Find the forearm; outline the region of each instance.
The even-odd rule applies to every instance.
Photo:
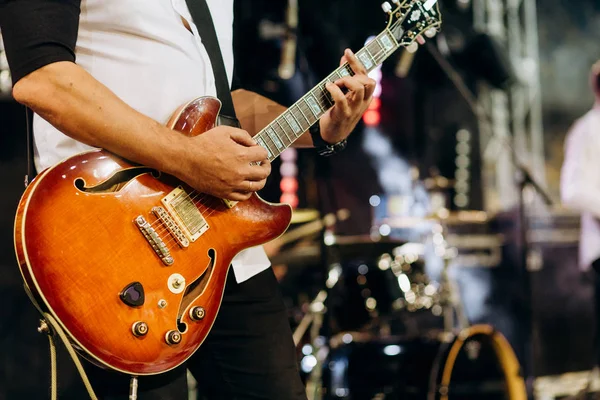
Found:
[[[76,64],[69,62],[57,62],[41,68],[28,75],[16,83],[13,92],[15,99],[30,108],[65,134],[74,139],[92,146],[104,148],[125,158],[160,170],[178,176],[177,163],[172,162],[186,150],[187,137],[163,126],[150,118],[136,111],[121,100],[113,93]]]
[[[232,92],[232,96],[237,116],[243,128],[253,136],[273,121],[287,109],[284,106],[254,92],[240,89]],[[313,147],[313,143],[309,133],[307,131],[294,142],[294,147],[300,148]]]

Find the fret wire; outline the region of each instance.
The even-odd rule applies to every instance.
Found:
[[[376,38],[367,45],[367,47],[372,46],[372,47],[376,47],[375,52],[376,56],[374,57],[375,61],[376,64],[380,64],[386,57],[386,52],[379,42],[378,38]],[[370,49],[369,52],[373,53]],[[382,56],[377,56],[377,55],[381,55]]]
[[[312,93],[312,91],[310,91],[306,97],[305,95],[305,100],[304,100],[309,109],[316,119],[318,119],[322,112],[321,106],[319,104],[316,98]],[[318,113],[314,108],[315,105],[319,110]],[[309,101],[310,98],[314,103],[310,102]]]
[[[282,151],[287,146],[284,141],[280,134],[276,131],[274,123],[271,123],[266,129],[266,131],[268,135],[272,140],[276,147],[278,151]]]
[[[338,70],[335,70],[331,75],[330,73],[330,77],[335,78],[330,80],[331,82],[335,82],[336,80],[341,79],[341,75],[339,74]]]
[[[375,61],[373,57],[366,46],[358,52],[357,55],[358,60],[362,63],[366,70],[369,71],[374,68],[375,64]],[[368,58],[367,60],[370,64],[369,66],[365,65],[365,61],[362,60],[364,54]]]
[[[268,150],[270,161],[276,158],[281,152],[274,141],[268,133],[269,128],[283,146],[285,150],[324,114],[334,103],[325,86],[328,81],[333,82],[345,76],[351,76],[356,75],[347,62],[335,70],[326,78],[300,99],[262,131],[258,135],[262,145]],[[359,56],[369,57],[373,65],[368,70],[378,65],[399,47],[397,42],[389,32],[384,31],[360,50],[357,55],[364,66],[364,62]],[[298,113],[302,115],[303,119],[306,123],[300,121]],[[295,129],[290,120],[296,124]],[[294,140],[290,136],[290,132],[294,136]]]
[[[305,110],[307,113],[308,118],[309,116],[309,121],[311,125],[311,126],[318,120],[318,116],[315,112],[313,108],[306,102],[306,98],[304,101],[305,104],[303,105],[307,108]]]
[[[267,140],[268,145],[269,143],[272,144],[272,148],[270,145],[271,150],[275,150],[274,154],[276,152],[278,148],[274,141],[271,137],[267,132],[267,129],[270,127],[266,126],[268,127],[263,130],[264,139]]]
[[[326,112],[328,108],[332,106],[332,105],[329,98],[328,97],[329,93],[325,87],[325,83],[322,83],[318,85],[313,90],[313,92],[318,89],[319,93],[315,95],[314,96],[317,102],[322,110],[322,113]]]
[[[293,119],[300,129],[300,132],[296,133],[295,131],[294,134],[295,135],[299,135],[295,137],[299,137],[307,129],[304,129],[298,120],[295,116],[291,108],[285,112],[289,112],[289,113]],[[287,119],[286,120],[286,121],[290,127],[294,130]]]
[[[284,134],[286,139],[290,142],[289,144],[290,146],[293,142],[293,139],[290,138],[285,129],[279,120],[281,119],[281,116],[275,119],[275,123],[277,124]]]
[[[345,64],[344,67],[350,76],[354,76],[355,74],[353,70],[352,69],[349,64]]]
[[[312,125],[304,112],[302,111],[300,103],[299,105],[298,103],[297,108],[300,112],[304,118],[307,122],[308,123],[308,127],[312,126]],[[309,128],[305,129],[306,130]]]
[[[287,111],[282,114],[282,117],[284,118],[281,118],[285,123],[289,129],[284,128],[283,125],[281,125],[283,130],[292,134],[293,138],[290,138],[291,142],[292,142],[298,138],[296,135],[292,126],[289,122],[288,118],[286,118]]]
[[[277,154],[276,153],[276,151],[273,151],[273,147],[270,145],[269,144],[270,141],[276,149],[276,147],[274,143],[272,143],[272,141],[267,135],[265,130],[263,130],[260,134],[261,139],[262,141],[268,149],[269,153],[273,155]]]
[[[291,145],[293,142],[287,135],[281,125],[279,123],[277,118],[271,125],[272,125],[273,132],[276,134],[283,145],[283,150]]]

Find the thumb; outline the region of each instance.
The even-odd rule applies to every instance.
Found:
[[[230,136],[232,140],[239,144],[247,147],[256,146],[257,142],[253,139],[247,131],[239,129],[235,129],[235,130],[230,131]]]

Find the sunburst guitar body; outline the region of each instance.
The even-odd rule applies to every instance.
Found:
[[[231,261],[242,250],[265,243],[281,235],[288,228],[292,209],[287,205],[267,203],[254,194],[246,201],[233,203],[194,191],[184,183],[159,171],[131,163],[104,150],[96,150],[74,156],[40,173],[27,188],[18,206],[15,222],[15,250],[27,291],[39,310],[52,315],[81,354],[98,365],[132,375],[150,375],[165,372],[180,365],[199,348],[209,333],[219,310]],[[435,32],[442,24],[436,0],[407,1],[386,9],[389,19],[386,29],[355,54],[370,72],[401,46],[412,46],[419,35]],[[255,136],[256,141],[265,148],[271,161],[293,143],[333,105],[325,84],[354,73],[347,63],[342,65]],[[167,126],[191,137],[213,128],[218,118],[221,102],[211,97],[200,97],[176,110]]]

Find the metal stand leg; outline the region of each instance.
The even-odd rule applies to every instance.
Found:
[[[137,400],[138,380],[137,376],[131,376],[130,383],[130,389],[129,400]]]
[[[454,281],[449,277],[449,269],[451,261],[457,257],[457,250],[448,246],[448,244],[443,235],[446,231],[445,227],[442,227],[442,239],[435,252],[443,258],[443,269],[441,275],[441,290],[442,306],[444,310],[444,331],[451,332],[456,328],[455,314],[458,321],[458,328],[461,330],[467,328],[470,324],[466,316],[461,298],[459,289]]]
[[[308,400],[320,400],[322,397],[322,366],[328,354],[328,347],[325,342],[319,335],[321,329],[323,325],[323,321],[326,310],[324,303],[327,297],[327,292],[322,289],[311,303],[307,312],[294,332],[293,336],[296,347],[310,326],[310,340],[313,350],[312,354],[317,361],[308,378],[306,384],[306,392]]]

